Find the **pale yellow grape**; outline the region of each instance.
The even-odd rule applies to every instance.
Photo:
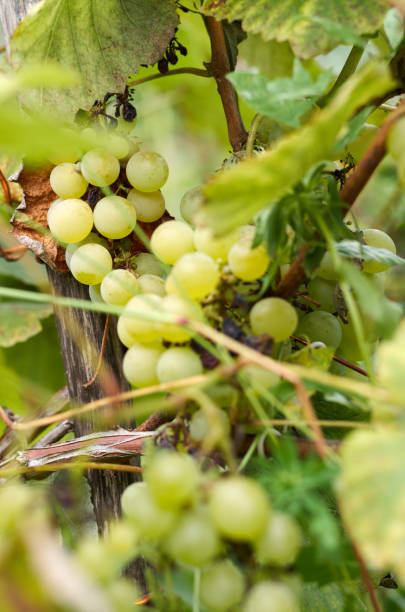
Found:
[[[207,254],[216,260],[221,260],[226,261],[228,256],[229,251],[233,245],[233,244],[237,242],[239,237],[238,232],[233,232],[223,236],[217,237],[215,236],[210,228],[196,228],[194,231],[194,242],[196,250]]]
[[[53,168],[50,174],[50,183],[53,190],[56,194],[65,199],[72,198],[80,198],[86,191],[88,187],[88,183],[77,168],[75,164],[71,163],[62,163]]]
[[[316,274],[325,280],[334,281],[338,280],[339,276],[334,264],[333,258],[330,252],[328,250],[321,260],[320,264],[316,271]]]
[[[150,493],[159,506],[167,510],[177,510],[182,506],[193,501],[195,497],[199,483],[200,475],[198,468],[191,456],[187,454],[165,450],[158,450],[147,464],[143,475],[149,489]]]
[[[248,382],[254,387],[257,385],[261,388],[267,389],[275,386],[280,382],[280,377],[276,374],[258,365],[254,364],[250,364],[242,368],[241,373]]]
[[[163,157],[156,152],[146,151],[140,151],[131,156],[126,167],[126,172],[129,183],[134,187],[140,191],[149,192],[154,192],[159,190],[165,183],[168,177],[168,168],[167,163]]]
[[[134,274],[124,269],[117,269],[113,270],[103,278],[100,289],[103,300],[107,303],[113,305],[125,305],[131,298],[140,293],[141,293],[142,289],[138,280]]]
[[[104,247],[98,244],[92,243],[81,245],[73,254],[70,261],[70,270],[75,279],[83,284],[90,285],[98,285],[102,280],[112,269],[112,259],[108,250]]]
[[[238,278],[244,281],[252,281],[261,277],[266,271],[270,263],[270,259],[268,255],[264,244],[260,244],[257,248],[251,249],[252,239],[248,238],[243,238],[232,246],[228,254],[228,264],[233,274]]]
[[[250,324],[255,335],[268,334],[277,342],[281,342],[294,333],[298,323],[298,317],[295,308],[288,302],[281,298],[272,297],[262,299],[255,303],[249,314]]]
[[[128,139],[121,135],[111,133],[109,134],[108,151],[109,153],[118,159],[122,159],[127,157],[131,151],[131,144]]]
[[[181,256],[194,251],[194,245],[193,230],[185,223],[173,220],[161,224],[155,229],[151,237],[151,249],[158,259],[167,264],[173,265]]]
[[[162,508],[156,503],[151,494],[148,485],[143,482],[137,482],[130,485],[125,490],[121,498],[121,504],[124,516],[128,518],[143,538],[158,540],[167,534],[171,529],[176,519],[176,513],[172,511]]]
[[[139,191],[133,188],[128,193],[127,198],[135,208],[138,220],[144,222],[153,222],[161,218],[165,211],[165,201],[161,192],[157,191],[149,193]]]
[[[159,276],[152,274],[145,274],[138,277],[138,282],[143,293],[150,293],[158,295],[164,297],[166,294],[165,287],[165,283],[163,279]]]
[[[196,252],[183,255],[176,263],[173,268],[166,285],[166,290],[169,294],[175,292],[181,295],[182,293],[195,299],[203,298],[214,290],[219,280],[220,276],[218,265],[210,256],[204,253]]]
[[[138,339],[136,335],[132,334],[127,328],[126,324],[126,320],[124,317],[120,316],[117,323],[117,334],[119,339],[123,345],[129,348],[135,344],[138,343]]]
[[[70,269],[70,261],[73,254],[78,248],[84,244],[93,243],[99,244],[107,248],[107,241],[103,238],[94,232],[90,232],[84,239],[80,241],[75,243],[71,243],[66,247],[65,256],[66,264]]]
[[[196,567],[205,565],[218,554],[220,547],[220,542],[218,534],[215,529],[206,512],[197,509],[183,514],[170,532],[166,542],[166,547],[170,556],[178,563]]]
[[[100,290],[100,284],[96,284],[98,285],[90,285],[89,288],[89,296],[91,301],[95,303],[105,303],[101,295]]]
[[[81,199],[67,199],[53,204],[49,210],[47,219],[50,230],[52,234],[58,241],[66,243],[73,243],[78,242],[85,238],[90,232],[93,226],[93,213],[89,205]]]
[[[137,343],[131,346],[124,356],[123,365],[123,373],[127,380],[134,386],[139,388],[153,385],[159,382],[157,375],[157,364],[160,357],[164,350],[163,346],[157,343],[149,346]]]
[[[161,277],[164,271],[162,263],[156,258],[156,256],[150,253],[145,253],[141,252],[132,258],[133,265],[135,270],[137,274],[141,275],[148,274],[156,275]]]
[[[180,203],[180,212],[183,219],[188,223],[192,225],[194,224],[194,218],[196,214],[201,207],[204,201],[204,198],[201,187],[195,187],[186,192],[183,196]]]
[[[121,317],[128,332],[132,335],[136,337],[137,341],[147,343],[156,340],[159,336],[157,322],[152,315],[160,315],[162,312],[162,298],[154,294],[140,294],[132,298],[127,304]],[[147,315],[145,318],[141,315]],[[150,318],[147,318],[148,314]]]
[[[366,245],[373,247],[385,249],[395,254],[396,254],[396,245],[389,235],[382,231],[377,229],[372,229],[371,228],[363,230],[363,235]],[[378,262],[370,261],[363,261],[363,271],[370,274],[380,273],[389,267]]]
[[[269,519],[266,530],[257,544],[256,550],[258,559],[261,563],[282,567],[290,565],[295,561],[302,543],[302,537],[300,529],[295,520],[287,514],[280,512],[274,512]]]
[[[175,320],[179,320],[183,319],[187,321],[194,320],[202,320],[203,314],[200,306],[191,300],[187,300],[176,294],[172,294],[163,298],[162,306],[166,314],[168,314]],[[191,338],[193,334],[192,330],[186,329],[186,325],[182,324],[168,323],[160,323],[159,328],[161,336],[164,340],[177,343],[185,342]]]
[[[190,377],[196,375],[201,374],[203,370],[201,361],[199,357],[191,348],[185,347],[174,347],[166,350],[161,356],[157,365],[157,372],[158,378],[161,383],[169,382],[183,378]]]
[[[214,432],[215,435],[218,434],[218,439],[223,440],[223,437],[229,434],[230,428],[230,423],[228,414],[223,409],[218,409],[208,416],[202,409],[198,409],[193,415],[191,419],[189,428],[191,437],[196,440],[202,440]]]
[[[266,580],[257,583],[251,588],[240,612],[300,612],[301,608],[295,593],[288,585],[281,582],[277,582],[272,580]]]
[[[98,231],[104,236],[111,239],[120,239],[129,235],[133,230],[137,221],[135,209],[129,201],[119,196],[113,195],[102,198],[97,204],[94,210],[94,224]]]
[[[87,152],[83,157],[81,161],[81,172],[87,181],[93,185],[100,187],[105,187],[115,182],[119,176],[120,170],[120,165],[118,159],[109,153],[110,152],[94,149]]]
[[[236,609],[235,607],[242,599],[245,588],[245,578],[241,571],[228,559],[216,563],[208,568],[204,569],[201,578],[201,584],[200,595],[202,603],[210,610],[217,612],[225,612]]]

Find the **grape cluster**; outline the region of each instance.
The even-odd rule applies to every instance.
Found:
[[[282,570],[294,564],[301,545],[301,533],[294,519],[284,513],[272,511],[267,494],[255,480],[239,475],[231,475],[225,478],[217,478],[207,473],[201,473],[195,462],[189,455],[159,449],[147,463],[144,472],[145,482],[131,484],[124,492],[122,499],[123,512],[143,543],[143,554],[156,560],[156,552],[174,566],[201,568],[200,600],[208,610],[222,611],[237,609],[246,612],[294,612],[299,610],[298,597]]]

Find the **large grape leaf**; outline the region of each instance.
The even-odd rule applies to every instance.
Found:
[[[178,21],[174,0],[48,0],[44,0],[23,21],[16,29],[11,40],[11,56],[13,67],[18,67],[47,62],[54,62],[79,72],[80,84],[69,89],[50,91],[42,89],[30,94],[29,102],[35,101],[54,107],[60,112],[70,114],[79,107],[86,107],[109,91],[123,90],[129,74],[138,71],[140,64],[152,64],[161,58],[173,34]]]
[[[338,496],[344,521],[361,549],[367,563],[375,569],[384,571],[390,568],[401,582],[405,584],[405,476],[404,472],[405,454],[405,429],[395,430],[387,427],[366,431],[357,431],[348,436],[342,446],[342,471],[338,481]]]
[[[205,0],[203,6],[205,14],[213,15],[218,19],[241,20],[244,29],[248,32],[261,33],[265,40],[275,39],[280,42],[289,41],[296,55],[302,58],[308,58],[327,51],[340,43],[356,44],[360,35],[375,32],[382,24],[385,15],[391,4],[386,0],[335,0],[331,1],[321,0],[274,0],[270,3],[263,0]]]

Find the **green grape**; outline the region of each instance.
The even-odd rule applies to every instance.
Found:
[[[218,407],[229,408],[234,401],[235,398],[236,390],[234,386],[228,383],[221,382],[221,383],[214,384],[205,389],[205,391],[208,395]]]
[[[59,196],[64,199],[75,198],[80,198],[86,191],[88,187],[88,183],[78,170],[75,164],[71,163],[62,163],[53,168],[50,174],[50,183],[53,191]]]
[[[317,275],[326,280],[333,281],[338,281],[338,274],[335,267],[331,253],[328,250],[323,257],[316,272]]]
[[[117,323],[117,333],[118,337],[122,344],[128,348],[138,343],[138,337],[130,332],[127,328],[126,321],[124,317],[120,316]]]
[[[270,259],[267,253],[265,244],[263,243],[253,249],[251,247],[253,239],[247,234],[232,246],[228,254],[228,264],[233,274],[238,278],[244,281],[252,281],[260,278],[266,271],[270,263]]]
[[[123,515],[131,520],[142,538],[158,540],[165,536],[172,528],[176,518],[176,513],[168,509],[164,509],[157,504],[150,493],[148,485],[143,482],[137,482],[128,486],[121,497],[121,503]]]
[[[89,205],[81,199],[69,199],[56,202],[49,208],[47,218],[49,228],[52,234],[58,241],[66,243],[75,243],[84,239],[90,232],[93,226],[93,213]]]
[[[76,249],[71,258],[70,263],[70,269],[72,274],[76,280],[83,284],[90,285],[98,285],[103,279],[112,269],[112,259],[108,250],[104,247],[98,244],[92,243],[82,245]]]
[[[273,337],[276,342],[283,341],[293,334],[298,324],[298,317],[295,308],[285,300],[281,298],[272,297],[260,300],[254,305],[249,314],[250,323],[252,330],[255,335],[267,334]]]
[[[290,565],[295,561],[302,543],[302,537],[301,532],[295,520],[288,515],[280,512],[274,512],[269,520],[265,531],[256,548],[257,557],[260,563],[283,567]]]
[[[176,320],[203,320],[203,314],[199,305],[191,300],[187,300],[175,294],[164,297],[162,304],[165,312],[170,315]],[[189,340],[194,333],[190,330],[186,329],[186,325],[171,323],[161,323],[159,326],[160,333],[163,339],[171,342],[180,343]]]
[[[271,388],[277,385],[280,381],[280,377],[272,372],[258,365],[254,364],[250,364],[243,367],[241,373],[246,381],[247,382],[254,387],[257,385],[266,389]]]
[[[127,380],[134,386],[140,388],[160,383],[157,377],[157,364],[160,357],[164,350],[163,346],[157,343],[149,345],[144,345],[137,343],[131,346],[124,356],[123,365],[123,373]]]
[[[193,230],[186,224],[180,221],[173,220],[161,224],[155,229],[151,237],[151,249],[158,259],[167,264],[173,265],[181,256],[194,250]]]
[[[218,265],[210,256],[204,253],[197,252],[193,253],[187,253],[177,260],[166,283],[166,289],[167,293],[184,293],[192,298],[197,299],[205,297],[214,290],[219,280],[220,276]]]
[[[360,129],[354,141],[348,144],[347,148],[352,156],[357,161],[361,159],[373,141],[375,137],[378,132],[378,128],[374,125],[365,123]]]
[[[70,268],[70,261],[73,254],[79,247],[85,244],[93,243],[98,244],[108,249],[108,245],[106,240],[94,232],[90,232],[84,239],[80,241],[75,243],[71,243],[67,245],[65,253],[65,258],[67,266]]]
[[[299,323],[296,335],[302,338],[306,336],[312,342],[317,341],[322,342],[326,345],[335,348],[339,346],[342,340],[342,326],[337,318],[328,312],[317,310],[304,316]]]
[[[105,303],[101,295],[100,290],[100,284],[96,285],[90,285],[89,288],[89,296],[91,301],[97,303]]]
[[[120,315],[124,322],[122,324],[130,334],[136,338],[138,342],[151,342],[155,340],[159,337],[159,333],[157,324],[157,320],[153,320],[153,314],[160,314],[162,311],[161,298],[155,294],[141,294],[135,296],[129,300],[124,309],[123,315]],[[151,318],[143,317],[141,315],[151,315]]]
[[[130,154],[132,149],[131,144],[127,138],[121,135],[117,134],[110,133],[109,136],[108,151],[110,154],[118,159],[126,158]]]
[[[94,149],[87,152],[83,157],[81,161],[81,173],[90,184],[100,187],[106,187],[112,184],[118,179],[120,171],[120,165],[118,159],[106,151]]]
[[[311,280],[308,284],[308,295],[317,302],[321,304],[322,310],[333,313],[336,309],[334,302],[334,293],[336,284],[317,276]]]
[[[191,503],[194,499],[199,484],[200,476],[199,471],[194,461],[190,455],[164,450],[155,453],[151,461],[146,466],[144,472],[144,477],[146,482],[150,489],[151,494],[158,505],[166,510],[175,510],[186,504]]]
[[[137,221],[135,209],[129,201],[119,196],[113,195],[102,198],[97,204],[94,209],[94,224],[97,230],[104,236],[111,239],[120,239],[129,235],[133,230]]]
[[[170,533],[166,543],[166,547],[169,554],[176,562],[190,566],[199,567],[206,564],[214,558],[219,551],[220,543],[219,537],[210,520],[206,512],[197,510],[183,515]]]
[[[212,414],[209,416],[213,417],[209,419],[203,409],[198,409],[193,415],[190,421],[190,428],[189,426],[191,437],[195,440],[202,440],[209,435],[214,427],[218,430],[218,438],[222,439],[229,434],[230,428],[230,423],[228,415],[224,410],[218,409]]]
[[[402,117],[397,120],[392,126],[389,131],[387,141],[387,147],[388,151],[392,156],[396,162],[398,162],[402,167],[405,150],[404,144],[405,140],[405,119]]]
[[[201,577],[200,590],[200,597],[203,604],[210,610],[218,612],[225,612],[238,604],[242,599],[245,589],[245,578],[239,569],[230,560],[224,560],[216,563],[208,568],[203,570]]]
[[[124,269],[116,269],[113,270],[103,278],[100,289],[103,300],[107,303],[113,305],[119,305],[123,306],[134,296],[142,292],[142,287],[134,274]]]
[[[138,275],[150,274],[155,275],[161,277],[164,271],[161,263],[153,254],[149,253],[145,253],[141,252],[132,258],[134,269]]]
[[[249,592],[242,608],[242,612],[299,612],[300,608],[299,603],[295,594],[287,585],[280,582],[267,580],[255,584]]]
[[[187,191],[183,196],[180,203],[180,212],[182,217],[185,221],[191,225],[194,225],[194,218],[196,214],[201,207],[204,201],[204,198],[201,187],[196,187]]]
[[[196,228],[194,231],[194,243],[197,251],[203,252],[210,256],[215,260],[222,260],[226,262],[229,251],[234,243],[238,240],[239,236],[238,232],[229,233],[227,236],[215,237],[209,228]]]
[[[187,347],[174,347],[168,349],[163,353],[158,362],[157,371],[158,378],[161,383],[164,383],[201,374],[203,370],[201,361],[198,355],[189,348]]]
[[[237,541],[256,541],[264,534],[270,514],[270,505],[267,497],[261,486],[253,480],[242,476],[231,476],[231,477],[217,481],[212,489],[209,503],[210,515],[218,531],[227,538]]]
[[[138,220],[142,222],[153,222],[161,218],[165,211],[165,201],[161,192],[157,191],[148,193],[139,191],[133,188],[129,192],[127,196],[128,199],[135,208]]]
[[[382,248],[396,254],[396,246],[395,244],[389,235],[382,231],[377,229],[366,229],[362,231],[366,245],[377,248]],[[363,261],[363,271],[370,274],[380,273],[389,267],[376,261]]]
[[[166,293],[165,290],[165,283],[163,279],[159,276],[152,274],[144,274],[138,277],[138,282],[140,286],[143,293],[152,293],[164,297]]]
[[[131,156],[126,167],[126,173],[129,183],[139,191],[148,192],[156,192],[164,185],[168,177],[168,167],[164,158],[156,152],[144,151],[140,151]]]

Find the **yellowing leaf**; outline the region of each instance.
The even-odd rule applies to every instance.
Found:
[[[377,350],[376,359],[376,364],[378,379],[391,393],[392,395],[400,401],[405,401],[405,387],[404,383],[405,369],[405,353],[404,349],[405,343],[405,320],[403,320],[399,326],[393,339],[382,343]]]

